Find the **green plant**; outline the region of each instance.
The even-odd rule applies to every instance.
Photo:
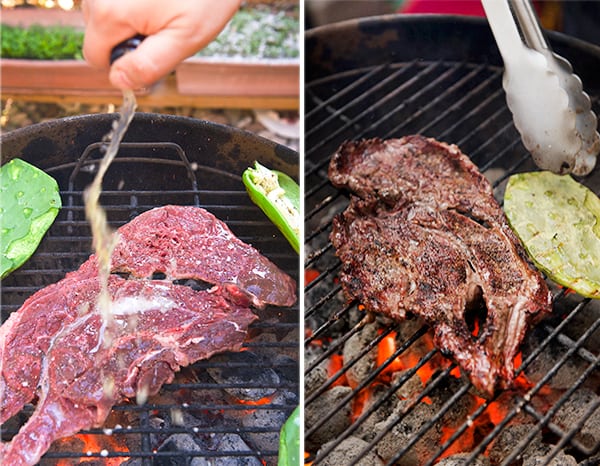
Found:
[[[71,59],[82,59],[83,32],[72,27],[60,26],[45,27],[38,25],[33,25],[27,28],[16,26],[1,25],[1,49],[3,58],[44,59],[48,60]]]
[[[256,8],[243,8],[236,13],[227,26],[216,39],[204,49],[197,54],[201,56],[215,56],[269,58],[290,58],[299,56],[298,42],[299,38],[299,21],[297,11],[286,12],[254,7]]]

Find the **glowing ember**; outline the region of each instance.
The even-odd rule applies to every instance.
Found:
[[[330,357],[328,369],[328,375],[330,379],[332,377],[343,368],[343,356],[341,355],[335,354]],[[345,374],[343,374],[330,386],[332,387],[341,385],[344,386],[348,386],[349,384]]]
[[[98,462],[98,456],[103,457],[103,464],[107,466],[119,466],[130,458],[126,456],[112,457],[108,457],[110,453],[125,453],[130,450],[121,442],[111,435],[76,434],[77,435],[59,440],[57,443],[57,451],[82,451],[82,457],[75,459],[61,459],[57,461],[56,466],[72,466],[75,464],[84,464],[90,462]]]
[[[304,281],[305,279],[305,286],[307,285],[319,277],[320,273],[318,270],[314,269],[307,269],[305,272]]]

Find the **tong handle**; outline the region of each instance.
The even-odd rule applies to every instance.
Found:
[[[505,62],[513,62],[516,54],[521,54],[524,45],[520,35],[513,15],[509,6],[508,0],[481,0],[484,9],[501,54]]]
[[[542,32],[538,18],[530,0],[510,0],[512,5],[515,17],[518,23],[526,43],[528,47],[540,52],[544,52],[550,49]]]
[[[136,34],[136,35],[119,43],[112,49],[110,57],[110,63],[111,65],[118,59],[127,53],[132,51],[136,49],[147,36],[140,34]]]

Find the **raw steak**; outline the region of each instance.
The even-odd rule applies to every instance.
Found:
[[[16,466],[36,464],[55,439],[74,434],[82,429],[101,426],[115,404],[126,399],[142,399],[158,392],[163,383],[170,382],[179,368],[222,351],[238,350],[243,343],[248,326],[256,317],[249,308],[250,301],[239,294],[233,299],[225,287],[216,287],[208,291],[195,291],[188,287],[159,281],[125,280],[117,276],[111,276],[109,286],[112,303],[113,320],[105,324],[96,306],[86,309],[80,309],[77,316],[50,338],[41,366],[38,382],[39,400],[32,416],[10,443],[4,445],[0,455],[3,464]],[[64,289],[64,294],[77,295],[81,290],[90,298],[95,299],[99,292],[99,279],[84,280],[79,286],[72,280],[73,289]]]
[[[359,301],[369,309],[401,320],[409,313],[420,316],[432,327],[435,344],[445,353],[451,355],[468,374],[476,387],[486,393],[510,386],[514,373],[513,360],[528,326],[551,308],[551,295],[541,275],[531,267],[518,240],[510,229],[487,181],[472,162],[456,147],[419,136],[411,136],[396,140],[373,140],[345,143],[331,159],[329,177],[335,186],[348,189],[354,194],[346,211],[334,219],[331,240],[342,262],[341,282],[348,297]],[[465,315],[474,308],[478,310],[482,324],[477,335],[473,335]]]
[[[248,308],[250,303],[261,307],[267,303],[286,306],[295,303],[295,282],[253,248],[237,239],[224,224],[202,208],[167,206],[143,213],[119,230],[120,240],[115,252],[112,270],[126,277],[111,276],[111,293],[121,300],[117,309],[141,322],[148,316],[163,317],[147,327],[148,334],[173,334],[173,338],[160,338],[163,350],[149,349],[159,362],[161,376],[147,386],[152,393],[181,366],[209,356],[215,352],[238,348],[245,334],[247,326],[255,317]],[[0,328],[0,417],[3,422],[17,412],[38,393],[40,400],[48,399],[48,391],[54,389],[51,382],[44,382],[46,372],[60,369],[55,343],[80,338],[81,320],[98,318],[96,307],[99,286],[95,256],[91,256],[77,271],[68,273],[64,279],[39,291],[28,299]],[[174,278],[196,279],[218,285],[209,291],[197,292],[188,287],[171,283]],[[189,329],[174,326],[186,313],[201,312],[206,308],[213,314],[200,314]],[[143,328],[128,326],[120,341],[144,341],[144,332],[133,338]],[[49,441],[70,434],[56,423],[46,428]],[[107,406],[131,395],[131,390],[117,393],[101,401]],[[95,351],[89,367],[81,369],[93,375],[96,364],[101,365],[101,351]],[[65,392],[72,382],[66,374],[65,380],[55,379]],[[157,272],[165,274],[168,280],[149,280]],[[14,440],[6,449],[16,452]],[[94,425],[103,421],[99,414],[93,421]],[[211,321],[213,315],[220,317],[224,322]],[[78,397],[76,384],[71,398]],[[177,353],[176,364],[169,353]],[[141,348],[142,356],[152,354]],[[139,384],[140,374],[131,383]],[[205,340],[199,350],[194,346]],[[235,332],[226,331],[228,327],[235,327]],[[159,297],[167,293],[168,299]],[[69,354],[59,356],[64,360]]]
[[[192,278],[215,284],[232,283],[249,294],[257,308],[270,304],[281,306],[290,306],[296,301],[294,281],[252,247],[238,239],[224,223],[205,210],[187,206],[165,206],[144,213],[119,229],[121,239],[112,255],[112,270],[116,272],[126,272],[138,277],[150,277],[156,272],[164,273],[168,279]]]

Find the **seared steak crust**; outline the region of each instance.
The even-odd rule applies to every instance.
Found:
[[[396,140],[383,141],[378,139],[345,143],[332,158],[328,175],[335,186],[348,189],[353,193],[348,210],[334,219],[331,240],[342,263],[340,279],[348,298],[356,299],[369,309],[401,320],[409,313],[420,316],[433,328],[435,344],[445,353],[452,355],[479,389],[490,394],[497,388],[508,388],[514,376],[513,360],[527,328],[540,314],[551,310],[551,296],[542,276],[529,265],[524,250],[510,229],[487,181],[472,162],[456,147],[419,136],[411,136]],[[467,309],[483,304],[487,309],[487,317],[477,336],[472,335],[465,317]]]

